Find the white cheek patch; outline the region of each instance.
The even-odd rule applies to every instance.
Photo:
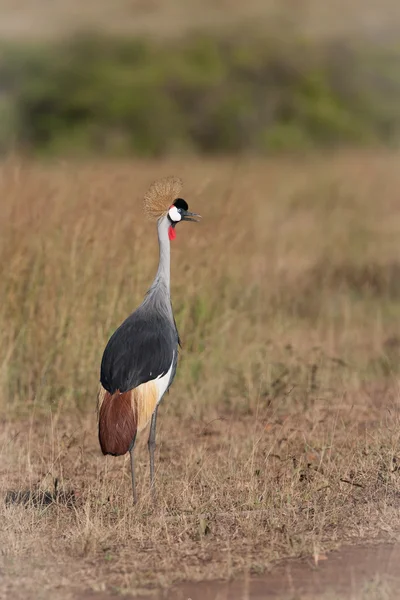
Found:
[[[181,219],[182,218],[176,206],[172,205],[168,212],[168,214],[170,218],[173,222],[179,222]]]

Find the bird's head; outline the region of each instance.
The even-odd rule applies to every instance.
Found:
[[[174,202],[170,207],[167,214],[169,222],[170,223],[168,232],[170,240],[174,240],[176,236],[175,228],[177,224],[182,221],[187,221],[198,222],[200,215],[188,211],[188,205],[186,201],[181,198],[177,198]]]
[[[152,184],[146,193],[144,199],[144,208],[146,213],[149,218],[168,224],[168,234],[170,240],[174,240],[176,236],[175,228],[177,224],[182,221],[188,221],[197,222],[200,215],[188,211],[188,205],[186,201],[179,196],[182,186],[182,182],[179,178],[173,177],[167,177],[156,181]]]

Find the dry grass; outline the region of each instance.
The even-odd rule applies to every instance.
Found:
[[[1,492],[42,489],[50,500],[57,480],[56,500],[39,506],[34,496],[27,505],[2,503],[0,536],[2,587],[10,596],[68,598],[76,588],[135,592],[148,585],[167,585],[176,580],[229,577],[241,572],[261,574],[277,558],[323,552],[346,541],[383,537],[395,539],[399,532],[400,448],[398,369],[400,355],[399,210],[400,173],[397,154],[343,153],[339,155],[301,159],[143,163],[24,164],[12,159],[0,167],[0,264],[0,320]],[[177,378],[160,411],[157,459],[158,505],[153,509],[149,503],[147,449],[144,435],[137,446],[140,505],[132,507],[127,458],[102,458],[96,438],[95,403],[100,358],[108,335],[141,300],[156,270],[157,250],[154,226],[143,218],[140,200],[150,180],[173,172],[183,177],[189,208],[204,215],[202,225],[181,224],[172,252],[172,295],[184,347]]]
[[[350,2],[343,0],[322,3],[318,0],[250,0],[245,3],[231,0],[137,0],[88,0],[84,2],[59,0],[46,1],[40,0],[0,0],[1,19],[0,30],[3,39],[37,39],[57,37],[77,31],[91,29],[117,34],[129,34],[168,38],[184,35],[194,30],[219,31],[239,28],[242,32],[244,27],[256,28],[263,32],[292,31],[315,38],[335,36],[357,37],[375,35],[386,37],[392,33],[395,39],[400,27],[400,7],[394,0],[354,0]]]

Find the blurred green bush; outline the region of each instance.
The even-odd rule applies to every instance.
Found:
[[[221,153],[295,150],[339,144],[397,143],[400,128],[400,76],[398,72],[400,48],[352,48],[341,43],[323,45],[299,40],[288,43],[255,39],[219,39],[201,36],[166,44],[141,40],[113,39],[86,35],[52,45],[3,45],[0,50],[0,151],[6,152],[11,146],[42,154],[89,154],[154,156],[177,152]]]

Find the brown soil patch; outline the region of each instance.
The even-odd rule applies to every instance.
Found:
[[[161,592],[153,597],[158,600],[245,600],[265,600],[274,598],[303,600],[336,598],[354,600],[361,598],[380,599],[397,598],[400,587],[400,546],[390,545],[376,545],[372,546],[352,546],[322,556],[318,565],[310,561],[286,561],[273,569],[271,573],[262,577],[230,582],[214,582],[186,583],[167,592]],[[145,600],[144,596],[139,600]]]

